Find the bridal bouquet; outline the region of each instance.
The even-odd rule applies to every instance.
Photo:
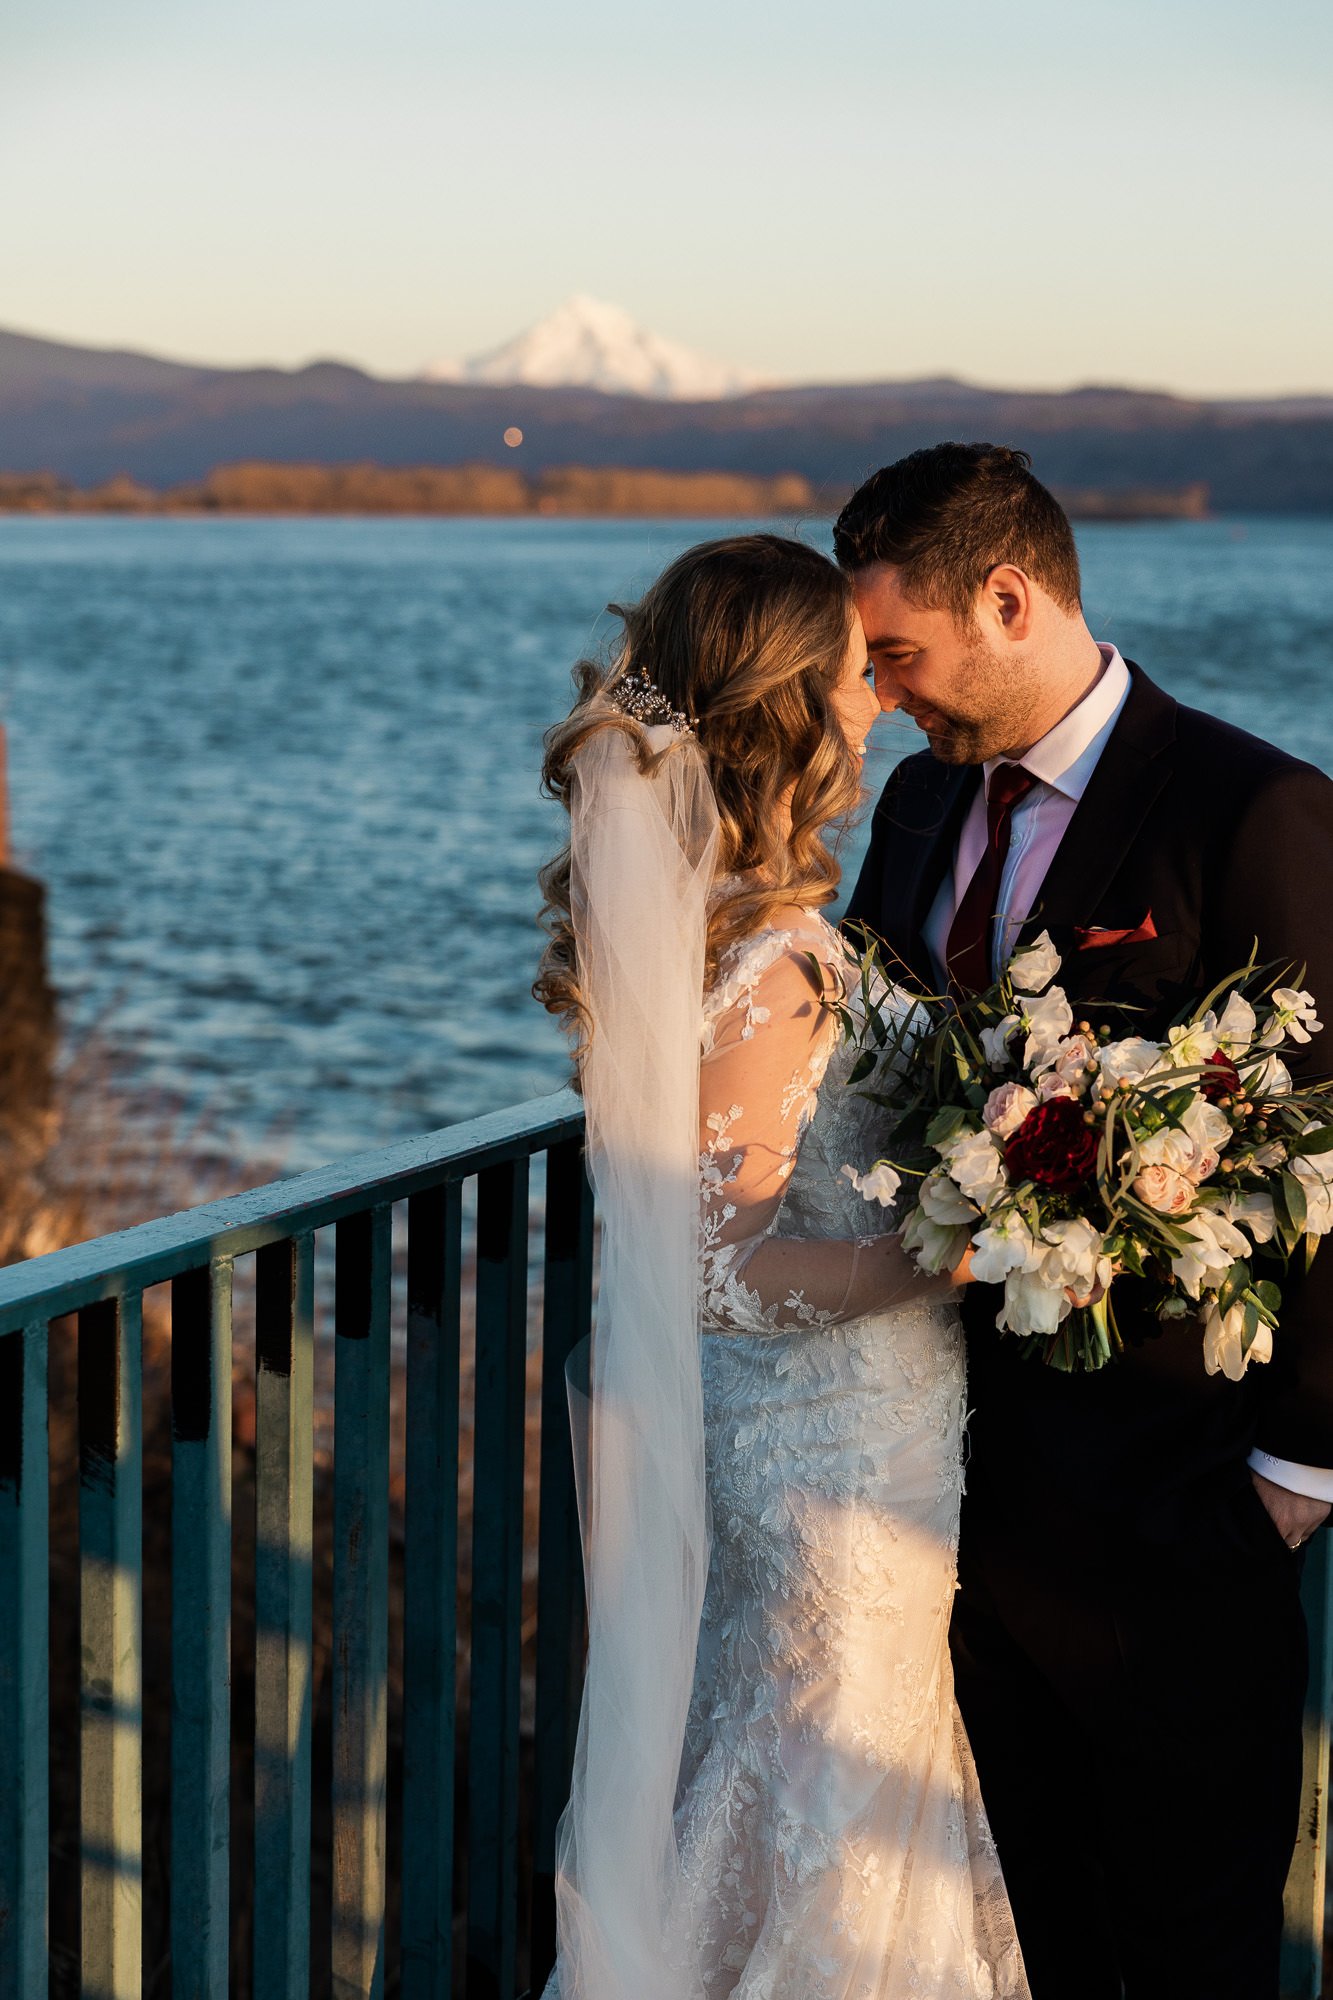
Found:
[[[1029,1352],[1064,1370],[1097,1369],[1123,1348],[1114,1307],[1123,1274],[1146,1282],[1137,1295],[1163,1321],[1198,1318],[1206,1370],[1238,1379],[1250,1363],[1269,1360],[1282,1302],[1277,1280],[1300,1252],[1307,1265],[1333,1224],[1333,1088],[1298,1091],[1281,1056],[1321,1028],[1311,993],[1268,980],[1253,964],[1222,982],[1161,1041],[1114,1034],[1075,1015],[1056,978],[1061,959],[1044,931],[988,991],[960,1003],[910,998],[888,984],[873,948],[860,962],[861,1010],[834,1003],[863,1050],[849,1081],[864,1084],[893,1117],[894,1155],[864,1173],[842,1170],[867,1200],[901,1204],[903,1241],[926,1272],[952,1270],[972,1243],[972,1278],[1005,1289],[996,1327],[1024,1338]]]

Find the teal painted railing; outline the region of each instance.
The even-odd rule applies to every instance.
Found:
[[[554,1953],[552,1859],[576,1725],[582,1633],[580,1564],[563,1365],[590,1325],[593,1233],[578,1101],[568,1092],[0,1271],[0,2000],[37,2000],[48,1992],[48,1323],[76,1313],[79,1469],[81,1990],[91,2000],[138,2000],[143,1988],[142,1297],[149,1287],[170,1282],[172,1404],[170,1902],[171,1992],[181,2000],[225,2000],[229,1990],[232,1512],[232,1298],[237,1261],[253,1258],[255,1320],[255,1627],[253,1991],[258,2000],[309,2000],[311,1963],[312,1643],[315,1232],[335,1232],[331,1775],[332,1852],[332,1985],[336,1996],[380,1995],[389,1981],[407,2000],[513,2000],[519,1971],[519,1909],[530,1909],[529,1978],[538,1992]],[[400,1917],[393,1968],[385,1967],[392,1217],[401,1202],[407,1217]],[[468,1790],[458,1839],[467,1857],[463,1967],[454,1968],[456,1567],[465,1182],[476,1183]],[[539,1552],[535,1754],[520,1802],[525,1413],[529,1283],[529,1161],[545,1155]]]
[[[519,1977],[519,1911],[529,1908],[528,1977],[538,1995],[553,1955],[553,1838],[570,1768],[581,1669],[582,1611],[578,1535],[567,1433],[564,1362],[591,1322],[593,1220],[577,1099],[566,1093],[0,1271],[0,2000],[37,2000],[49,1990],[48,1323],[77,1313],[79,1454],[81,1963],[87,2000],[139,2000],[143,1987],[142,1295],[152,1285],[171,1283],[172,1525],[170,1888],[172,1991],[178,2000],[225,2000],[233,1974],[229,1940],[232,1309],[234,1266],[252,1257],[255,1293],[255,1626],[253,1990],[257,2000],[309,2000],[311,1963],[312,1627],[315,1232],[334,1230],[333,1690],[330,1756],[332,1988],[337,1997],[382,1995],[387,1981],[408,2000],[513,2000]],[[1333,1670],[1329,1536],[1319,1537],[1305,1571],[1312,1654],[1302,1832],[1288,1888],[1284,1991],[1293,2000],[1317,2000],[1322,1984],[1329,1697]],[[393,1966],[386,1965],[392,1211],[407,1207],[402,1675],[401,1897]],[[458,1839],[467,1856],[462,1965],[454,1966],[457,1530],[465,1182],[476,1179],[474,1390],[468,1787]],[[531,1762],[524,1760],[520,1713],[530,1169],[532,1156],[545,1155],[535,1721]]]

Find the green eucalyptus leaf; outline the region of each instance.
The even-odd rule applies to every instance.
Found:
[[[1307,1218],[1307,1202],[1304,1188],[1296,1175],[1284,1172],[1280,1177],[1283,1204],[1293,1229],[1298,1235],[1304,1231]]]
[[[1311,1156],[1323,1154],[1333,1150],[1333,1123],[1313,1132],[1289,1138],[1286,1142],[1288,1152],[1295,1156]]]

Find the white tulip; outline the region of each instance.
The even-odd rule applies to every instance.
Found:
[[[1142,1080],[1159,1058],[1160,1051],[1157,1044],[1140,1037],[1131,1037],[1108,1044],[1100,1050],[1096,1058],[1103,1083],[1113,1088],[1123,1079],[1136,1084]]]
[[[1233,990],[1229,996],[1221,1014],[1209,1024],[1215,1028],[1219,1049],[1233,1058],[1247,1049],[1254,1037],[1256,1026],[1255,1009],[1240,991]]]
[[[905,1250],[912,1255],[920,1268],[932,1274],[940,1274],[956,1269],[967,1247],[969,1233],[966,1226],[945,1226],[934,1222],[923,1207],[917,1207],[911,1214],[901,1233],[901,1241]]]
[[[1003,1067],[1011,1061],[1011,1041],[1021,1025],[1020,1017],[1016,1014],[1010,1014],[1003,1017],[994,1027],[981,1030],[979,1038],[986,1062],[993,1067]]]
[[[1198,1299],[1206,1286],[1218,1285],[1223,1281],[1232,1263],[1251,1254],[1253,1245],[1220,1210],[1201,1209],[1178,1226],[1190,1240],[1187,1247],[1174,1253],[1171,1260],[1173,1272],[1191,1298]]]
[[[1245,1308],[1238,1302],[1221,1315],[1215,1299],[1209,1302],[1204,1321],[1203,1353],[1206,1372],[1211,1375],[1221,1372],[1230,1380],[1239,1381],[1249,1364],[1267,1362],[1272,1356],[1272,1334],[1269,1328],[1261,1322],[1247,1353],[1242,1348]]]
[[[1073,1023],[1073,1013],[1064,991],[1053,987],[1049,992],[1026,1003],[1023,1010],[1022,1024],[1026,1031],[1024,1062],[1033,1069],[1049,1066],[1055,1051],[1068,1035]]]
[[[1014,1271],[1032,1271],[1039,1266],[1045,1253],[1044,1247],[1033,1235],[1023,1217],[1015,1211],[991,1220],[973,1239],[972,1279],[980,1283],[1002,1283]]]
[[[969,1223],[977,1218],[978,1210],[943,1169],[936,1169],[927,1176],[921,1186],[919,1211],[932,1223],[946,1229]]]
[[[1008,967],[1009,978],[1016,992],[1026,995],[1042,993],[1060,968],[1062,961],[1047,932],[1043,930],[1032,944],[1017,951],[1010,960]]]

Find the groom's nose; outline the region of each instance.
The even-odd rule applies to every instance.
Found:
[[[874,683],[875,691],[881,710],[886,713],[893,713],[901,704],[902,690],[892,675],[888,666],[877,659],[874,663]]]

